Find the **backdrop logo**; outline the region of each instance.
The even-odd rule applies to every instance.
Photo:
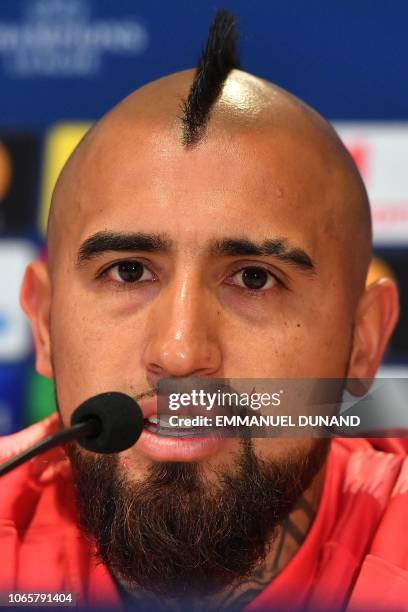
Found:
[[[364,180],[368,180],[369,154],[369,150],[368,146],[363,142],[354,141],[345,143],[348,149]]]
[[[5,147],[0,140],[0,202],[6,194],[9,188],[11,182],[12,170],[12,165],[9,154],[6,147]]]
[[[35,200],[37,188],[36,179],[36,170],[41,143],[39,138],[36,134],[25,131],[0,130],[0,232],[17,233],[31,231],[35,218],[35,210],[33,204]],[[4,286],[0,280],[0,287]]]
[[[98,18],[92,15],[92,5],[90,0],[29,0],[23,6],[23,12],[21,20],[17,22],[0,22],[0,57],[5,70],[11,76],[27,77],[32,76],[65,77],[92,76],[97,74],[101,68],[104,54],[118,55],[135,56],[147,49],[148,35],[146,30],[135,18],[127,16],[112,18]]]
[[[378,122],[336,122],[335,126],[340,136],[352,155],[363,177],[369,196],[372,212],[375,246],[395,246],[406,247],[408,243],[408,194],[407,171],[408,147],[408,123]]]

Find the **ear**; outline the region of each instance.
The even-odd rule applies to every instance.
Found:
[[[397,322],[399,314],[399,302],[397,286],[394,281],[388,278],[382,278],[368,286],[360,300],[357,309],[355,321],[353,344],[348,373],[348,378],[367,379],[372,379],[375,375],[383,357],[388,342]]]
[[[47,264],[41,261],[34,261],[26,269],[20,293],[20,303],[23,309],[30,321],[34,339],[36,355],[36,369],[38,373],[49,378],[53,377],[51,358],[50,333],[50,316],[51,288]]]

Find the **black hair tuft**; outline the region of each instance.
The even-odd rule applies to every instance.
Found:
[[[239,68],[236,45],[238,37],[234,16],[226,10],[218,10],[210,27],[206,46],[202,52],[193,82],[187,98],[183,103],[183,143],[188,146],[196,144],[202,135],[209,118],[212,106],[220,95],[224,83],[232,69]]]

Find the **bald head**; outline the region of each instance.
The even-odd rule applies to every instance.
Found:
[[[195,178],[213,163],[224,165],[227,173],[229,167],[241,162],[243,174],[254,164],[247,181],[242,186],[262,193],[262,199],[271,198],[270,213],[273,218],[276,193],[280,193],[279,208],[286,207],[287,214],[301,215],[318,225],[317,240],[329,240],[332,247],[338,249],[350,276],[351,286],[358,293],[362,291],[371,255],[371,223],[369,205],[365,188],[354,162],[334,130],[320,115],[292,95],[271,83],[239,70],[233,70],[225,81],[222,91],[211,110],[205,132],[195,147],[187,147],[183,136],[182,103],[188,96],[195,74],[191,69],[159,79],[139,89],[122,101],[94,126],[72,154],[59,178],[53,195],[48,228],[49,252],[51,267],[57,259],[64,237],[71,233],[83,213],[97,214],[104,197],[115,197],[111,192],[116,180],[131,173],[136,180],[143,165],[145,178],[150,173],[153,183],[160,183],[162,190],[166,190],[166,176],[173,182],[182,166]],[[128,191],[128,197],[134,200],[134,209],[137,216],[137,197]],[[101,186],[109,175],[113,181],[101,192]],[[98,200],[90,196],[98,183]],[[221,190],[229,188],[226,184],[217,186]],[[145,174],[150,161],[150,171]],[[170,208],[165,214],[173,214]]]

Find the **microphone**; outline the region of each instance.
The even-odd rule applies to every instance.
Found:
[[[0,477],[35,456],[54,447],[72,440],[77,440],[82,447],[90,451],[107,454],[120,452],[129,448],[137,441],[143,431],[144,418],[139,405],[129,396],[123,393],[115,392],[106,392],[90,398],[80,405],[73,413],[71,417],[71,427],[62,430],[53,435],[49,436],[0,466]]]

